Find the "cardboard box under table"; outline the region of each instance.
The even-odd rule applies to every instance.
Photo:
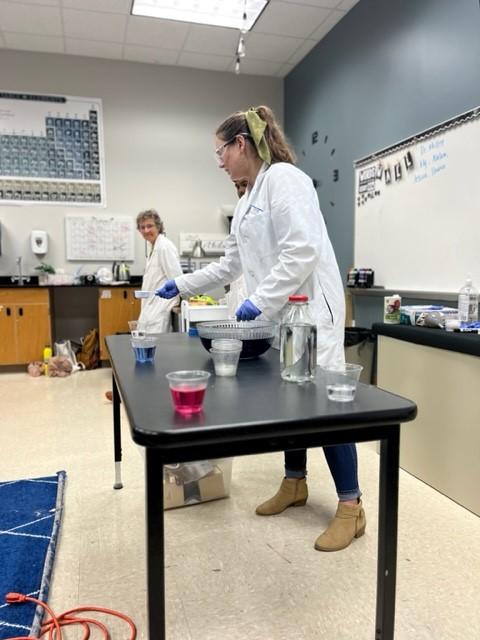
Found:
[[[232,470],[233,458],[168,465],[164,466],[164,510],[196,504],[229,496]]]

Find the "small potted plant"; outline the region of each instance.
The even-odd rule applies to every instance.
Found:
[[[55,274],[55,270],[53,266],[43,262],[42,262],[34,269],[39,272],[38,279],[40,285],[48,285],[49,279],[49,274]]]

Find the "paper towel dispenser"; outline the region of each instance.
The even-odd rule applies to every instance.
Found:
[[[46,231],[42,230],[32,230],[31,235],[31,247],[34,254],[46,254],[48,250],[48,236]]]

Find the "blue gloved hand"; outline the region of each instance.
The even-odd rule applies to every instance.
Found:
[[[178,295],[179,295],[179,290],[174,280],[167,280],[163,286],[155,291],[155,295],[166,299],[170,299]]]
[[[254,320],[262,312],[247,298],[240,306],[236,311],[236,317],[237,321],[243,321]]]

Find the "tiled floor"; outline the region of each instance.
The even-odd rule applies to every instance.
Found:
[[[255,504],[275,492],[282,476],[282,458],[280,453],[234,459],[231,498],[166,512],[168,640],[374,640],[378,477],[378,456],[369,444],[359,447],[361,481],[368,518],[367,534],[341,553],[325,554],[313,550],[313,542],[334,512],[337,500],[321,451],[311,451],[308,504],[272,518],[261,518],[254,515]],[[66,504],[49,604],[58,612],[83,603],[117,608],[134,618],[141,638],[146,638],[145,623],[144,518],[143,453],[130,441],[126,419],[123,424],[123,491],[112,490],[114,478],[111,404],[104,399],[104,391],[110,387],[110,369],[78,373],[67,379],[33,379],[22,373],[0,373],[0,476],[2,480],[51,474],[60,469],[67,470]],[[406,473],[401,472],[396,640],[478,640],[480,636],[480,519]],[[113,639],[129,637],[123,627],[114,624]]]

